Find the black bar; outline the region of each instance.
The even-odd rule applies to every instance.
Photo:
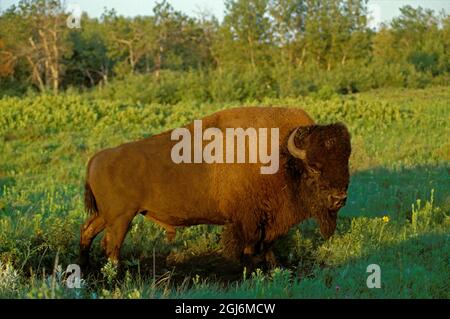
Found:
[[[369,315],[385,316],[389,311],[387,307],[398,307],[402,312],[402,318],[408,313],[414,313],[421,308],[432,306],[434,311],[438,311],[436,306],[448,306],[448,300],[389,300],[375,299],[365,300],[359,299],[329,300],[307,299],[191,299],[156,299],[134,300],[120,300],[109,299],[105,300],[0,300],[0,306],[1,312],[12,311],[16,316],[24,312],[30,317],[30,313],[50,315],[56,315],[59,319],[67,314],[83,317],[87,315],[97,315],[103,318],[108,314],[113,314],[115,318],[131,319],[138,318],[265,318],[309,318],[313,313],[315,318],[320,318],[326,315],[336,316],[337,315],[354,316],[358,318],[365,318]]]

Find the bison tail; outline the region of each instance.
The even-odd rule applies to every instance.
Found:
[[[98,209],[97,205],[96,200],[93,193],[91,188],[88,182],[86,182],[85,185],[84,199],[85,207],[86,211],[91,214],[96,214],[98,213]]]

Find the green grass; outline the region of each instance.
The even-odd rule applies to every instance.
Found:
[[[341,121],[347,124],[352,134],[353,153],[351,159],[352,175],[347,205],[340,214],[336,234],[328,241],[322,241],[314,222],[307,222],[292,229],[288,235],[276,244],[276,253],[283,266],[272,271],[249,274],[233,264],[228,264],[221,259],[218,244],[221,228],[203,225],[179,230],[174,244],[166,244],[164,230],[140,217],[135,219],[122,251],[124,269],[121,274],[107,263],[96,239],[92,252],[93,264],[98,270],[83,279],[83,289],[69,289],[64,286],[65,268],[77,260],[79,228],[86,216],[82,201],[83,183],[87,159],[101,148],[144,137],[182,125],[196,118],[237,104],[207,105],[190,102],[173,105],[144,105],[121,101],[108,101],[81,95],[41,96],[25,98],[2,98],[0,104],[0,298],[15,298],[287,298],[449,298],[450,173],[450,101],[450,88],[436,87],[423,90],[381,90],[342,97],[333,95],[327,100],[312,97],[300,99],[267,99],[260,103],[249,101],[247,105],[272,105],[302,107],[320,123]],[[382,288],[370,289],[366,287],[367,266],[373,263],[380,265]],[[153,249],[156,255],[156,283],[152,275]]]

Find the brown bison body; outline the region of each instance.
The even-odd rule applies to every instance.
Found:
[[[225,110],[202,119],[203,129],[213,127],[224,131],[228,128],[279,128],[279,170],[274,174],[261,174],[261,163],[174,163],[171,157],[172,147],[178,142],[171,140],[171,131],[101,151],[91,158],[88,165],[86,181],[85,200],[86,207],[92,214],[81,229],[80,248],[81,262],[86,262],[92,240],[100,232],[105,229],[103,244],[109,259],[118,261],[120,248],[133,218],[140,213],[165,228],[169,239],[175,237],[175,227],[202,224],[226,225],[222,239],[226,254],[236,258],[255,255],[262,256],[272,262],[273,256],[270,247],[277,238],[285,234],[294,225],[310,217],[317,219],[324,238],[331,236],[336,226],[337,211],[344,205],[349,178],[348,163],[351,149],[349,133],[343,124],[333,124],[325,126],[315,125],[312,119],[301,109],[248,107]],[[193,132],[192,124],[185,127]]]

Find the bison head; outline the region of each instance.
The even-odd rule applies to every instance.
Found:
[[[350,135],[345,125],[338,123],[329,125],[315,125],[304,127],[300,127],[294,130],[289,137],[287,144],[288,151],[295,159],[301,172],[299,183],[301,202],[309,212],[310,215],[318,221],[322,236],[326,239],[330,237],[334,232],[336,227],[337,213],[345,204],[347,196],[347,190],[349,182],[349,159],[351,151]]]

